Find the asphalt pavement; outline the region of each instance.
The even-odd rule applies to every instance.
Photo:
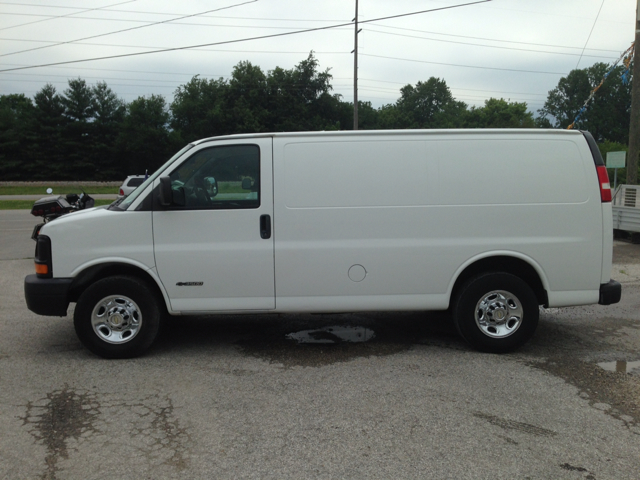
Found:
[[[640,470],[640,368],[634,368],[640,359],[640,245],[615,242],[613,277],[623,282],[623,298],[620,304],[544,310],[536,336],[521,351],[506,355],[481,354],[470,349],[456,334],[447,313],[413,312],[359,313],[347,315],[277,315],[174,318],[166,322],[157,345],[140,359],[109,361],[96,357],[82,347],[73,331],[72,308],[67,317],[39,317],[26,309],[22,287],[23,277],[33,271],[31,229],[38,220],[26,211],[0,211],[0,479],[179,479],[189,478],[332,479],[638,479]],[[357,344],[339,340],[356,337],[366,340]]]

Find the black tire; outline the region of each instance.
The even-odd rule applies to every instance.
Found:
[[[131,358],[143,354],[151,345],[157,336],[161,317],[164,310],[162,298],[144,281],[135,277],[123,276],[114,276],[97,281],[85,290],[78,300],[74,315],[74,324],[77,335],[84,346],[97,355],[106,358]]]
[[[473,347],[481,351],[495,353],[505,353],[519,348],[533,336],[537,327],[539,318],[539,307],[537,299],[533,291],[526,282],[514,275],[506,273],[485,273],[469,279],[460,289],[453,303],[453,321],[460,335]]]

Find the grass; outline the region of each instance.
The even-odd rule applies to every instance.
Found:
[[[0,195],[48,195],[46,191],[48,187],[44,186],[0,186]],[[111,186],[92,186],[83,188],[87,194],[117,194],[119,190],[119,187]],[[51,187],[53,190],[53,195],[57,195],[71,193],[81,193],[81,188],[77,185],[56,185]]]
[[[30,200],[0,200],[0,210],[15,210],[20,209],[29,210],[33,207],[34,201]],[[107,205],[111,204],[114,200],[97,199],[99,200],[95,200],[95,206]]]

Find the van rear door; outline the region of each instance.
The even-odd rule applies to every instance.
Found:
[[[174,204],[153,212],[154,251],[158,274],[169,296],[173,312],[190,312],[267,310],[275,308],[274,269],[274,242],[271,223],[273,215],[272,162],[272,138],[268,138],[203,143],[192,149],[189,156],[170,172]]]

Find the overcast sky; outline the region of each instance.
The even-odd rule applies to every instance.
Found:
[[[355,0],[182,0],[16,0],[0,2],[0,94],[23,93],[31,97],[49,82],[62,92],[70,78],[82,77],[91,85],[103,80],[125,101],[156,93],[171,101],[176,88],[196,75],[206,78],[228,78],[237,63],[246,59],[266,72],[278,66],[289,70],[314,50],[321,70],[330,69],[334,92],[353,102],[353,66],[354,30],[353,25],[316,31],[195,48],[97,60],[92,59],[231,41],[349,23],[355,16]],[[359,39],[359,100],[369,101],[376,107],[397,101],[402,86],[437,77],[445,80],[455,98],[471,105],[482,105],[490,96],[527,103],[532,112],[541,107],[549,91],[574,68],[585,68],[597,62],[613,63],[633,42],[637,0],[496,0],[448,9],[441,8],[470,3],[474,0],[359,0],[359,21],[434,9],[441,10],[362,24]],[[50,67],[45,64],[89,60]]]

